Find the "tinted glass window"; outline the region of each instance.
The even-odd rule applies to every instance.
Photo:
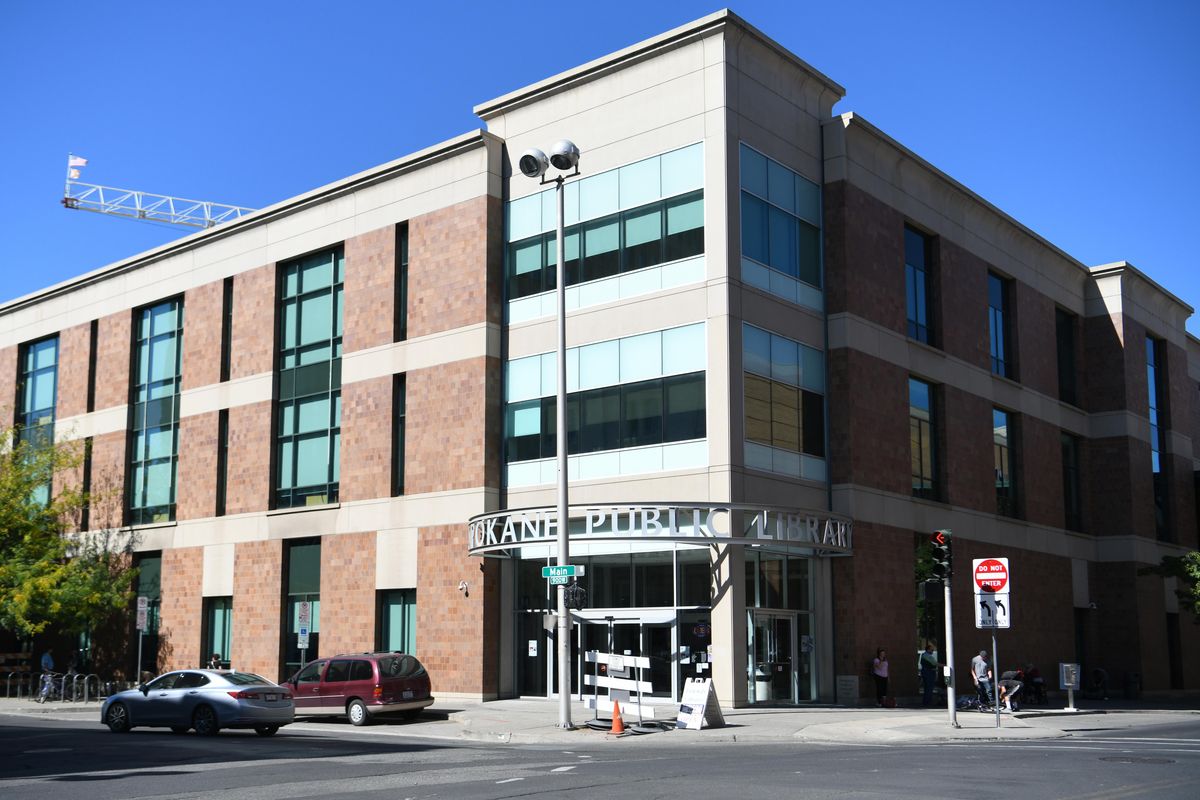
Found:
[[[372,667],[369,661],[362,660],[350,662],[349,680],[353,681],[368,680],[372,680],[374,676]]]
[[[413,656],[401,654],[394,656],[384,657],[379,660],[380,674],[384,677],[416,677],[425,673],[423,665]]]
[[[176,683],[174,688],[179,689],[197,688],[205,685],[210,682],[208,677],[199,673],[184,673]]]
[[[161,676],[147,685],[149,689],[155,691],[174,688],[182,675],[182,673],[170,673]]]
[[[349,667],[352,662],[346,661],[332,661],[326,673],[325,678],[325,683],[342,682],[348,680],[349,671]]]
[[[310,664],[300,671],[296,679],[299,682],[318,682],[320,679],[320,674],[326,663],[325,661],[319,661]],[[233,675],[227,675],[226,678],[232,681]],[[249,673],[239,673],[239,675],[245,675]]]
[[[273,682],[253,673],[238,672],[240,673],[229,673],[224,675],[225,680],[235,685],[273,685]],[[313,677],[303,679],[309,682],[315,682],[319,674],[320,668],[326,662],[319,662],[310,666],[310,668],[305,670],[306,674],[310,672]]]

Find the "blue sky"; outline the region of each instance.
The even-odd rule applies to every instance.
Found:
[[[340,2],[210,2],[198,5],[10,0],[5,4],[0,69],[0,224],[4,245],[0,303],[186,235],[191,230],[65,210],[59,205],[68,150],[89,158],[83,181],[259,208],[481,126],[472,106],[714,11],[719,5],[699,2],[609,2],[581,5],[578,24],[554,26],[547,15],[571,6],[558,2],[436,4],[355,0]],[[1186,303],[1200,307],[1200,276],[1192,256],[1200,220],[1200,160],[1195,143],[1200,123],[1200,4],[1188,2],[870,2],[838,3],[745,1],[731,8],[848,90],[836,111],[854,111],[1087,265],[1128,260]],[[1200,321],[1193,317],[1188,330],[1200,337]]]

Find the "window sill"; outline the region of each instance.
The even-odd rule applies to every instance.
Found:
[[[316,511],[336,509],[340,508],[340,501],[338,502],[307,506],[300,506],[287,508],[267,510],[266,516],[273,516],[302,513]]]
[[[133,531],[145,531],[163,528],[171,528],[177,526],[177,521],[171,520],[169,521],[134,524],[129,525],[128,528]]]

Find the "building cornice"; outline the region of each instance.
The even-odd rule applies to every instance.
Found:
[[[475,114],[486,121],[514,109],[532,103],[624,68],[686,43],[732,27],[747,33],[815,79],[840,98],[847,93],[844,88],[728,9],[724,9],[664,33],[496,98],[476,105],[473,110]]]
[[[1188,316],[1192,315],[1194,308],[1174,294],[1163,287],[1127,261],[1122,261],[1090,267],[1091,276],[1097,280],[1110,277],[1120,277],[1131,276],[1144,283],[1151,289],[1177,305],[1180,309],[1185,310]]]
[[[137,269],[144,266],[212,243],[255,227],[281,219],[306,209],[492,143],[498,146],[502,142],[499,138],[483,129],[478,129],[285,200],[232,221],[192,234],[76,277],[4,303],[0,305],[0,317],[47,300]]]

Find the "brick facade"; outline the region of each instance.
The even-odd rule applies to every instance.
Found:
[[[235,514],[267,510],[271,492],[271,454],[274,446],[271,440],[273,407],[271,402],[266,401],[229,409],[228,434],[228,449],[226,510],[228,514]]]
[[[270,372],[274,369],[275,347],[276,281],[276,268],[274,263],[235,275],[233,301],[234,310],[231,337],[230,379],[235,379]]]
[[[390,343],[395,339],[395,317],[397,297],[396,276],[396,225],[389,225],[347,240],[345,246],[346,273],[343,287],[344,293],[345,317],[343,325],[343,351],[348,353]]]
[[[7,429],[15,422],[17,403],[18,358],[19,346],[0,347],[0,430]]]
[[[88,387],[91,363],[91,323],[85,323],[62,330],[59,335],[58,372],[56,406],[56,416],[58,420],[87,413]]]
[[[323,656],[349,652],[366,652],[374,649],[376,637],[376,594],[374,581],[376,554],[376,532],[323,536],[321,542],[321,618],[320,649]]]
[[[282,595],[284,577],[283,566],[283,548],[281,539],[237,543],[235,550],[233,585],[234,599],[231,654],[226,654],[234,668],[259,674],[269,679],[282,679],[286,677],[280,674],[281,649]]]
[[[211,517],[216,513],[215,504],[217,483],[218,443],[218,411],[183,417],[180,422],[179,435],[180,446],[178,454],[177,475],[176,520],[184,520]]]
[[[342,389],[342,433],[339,495],[343,502],[391,496],[394,431],[393,408],[393,379],[389,376],[344,385]]]
[[[182,358],[181,367],[183,391],[220,382],[224,288],[221,280],[186,291],[184,295],[184,328],[182,338]]]
[[[160,651],[163,661],[159,666],[163,670],[200,667],[203,659],[201,636],[202,612],[203,548],[199,547],[169,548],[162,552],[160,627]]]
[[[98,325],[96,361],[97,375],[103,378],[96,381],[95,406],[97,410],[128,404],[130,389],[132,336],[132,310],[127,310],[100,318]]]

